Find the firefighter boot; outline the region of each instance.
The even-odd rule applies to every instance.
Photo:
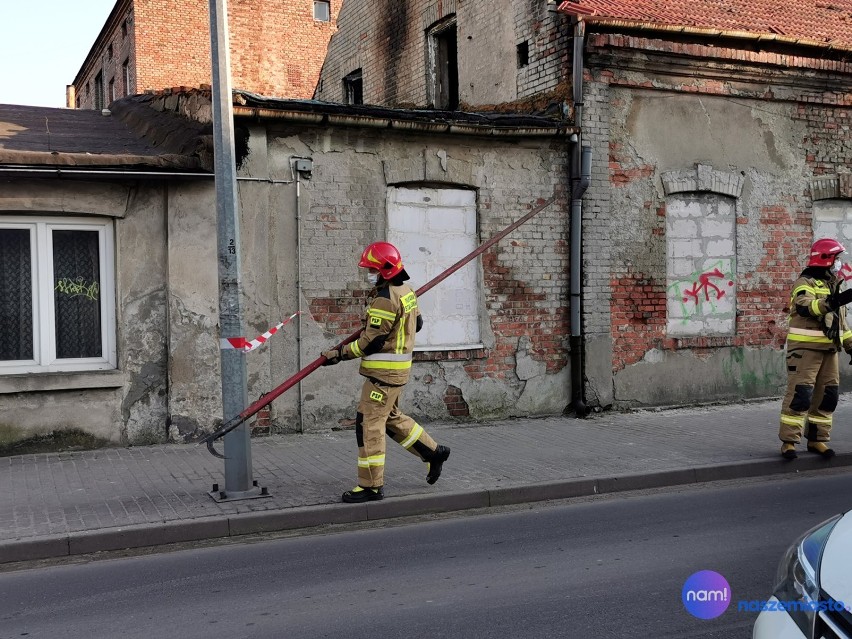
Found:
[[[346,503],[362,503],[370,501],[377,501],[383,499],[383,487],[378,487],[368,488],[357,486],[356,487],[342,494],[342,501]]]
[[[817,453],[826,459],[830,459],[835,455],[835,451],[831,448],[824,442],[809,442],[806,449],[810,452]]]
[[[443,463],[447,460],[450,454],[450,448],[439,444],[428,460],[428,465],[427,484],[434,484],[440,477]]]
[[[782,457],[786,459],[791,460],[797,458],[797,454],[795,448],[795,444],[790,442],[784,442],[782,446],[781,453]]]

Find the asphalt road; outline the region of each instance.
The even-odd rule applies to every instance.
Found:
[[[852,472],[809,477],[795,476],[611,496],[372,528],[66,565],[51,565],[0,574],[0,638],[234,637],[283,638],[509,638],[748,638],[756,614],[736,611],[736,601],[768,598],[782,553],[796,536],[821,520],[852,506]],[[681,588],[689,575],[704,568],[722,573],[731,585],[734,604],[719,618],[705,621],[691,616],[681,602]]]

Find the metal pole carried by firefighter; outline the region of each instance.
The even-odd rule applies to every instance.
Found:
[[[219,458],[226,458],[215,450],[214,442],[242,424],[260,410],[320,367],[326,362],[327,358],[322,355],[241,412],[224,423],[214,431],[199,440],[198,444],[206,444],[210,453]],[[546,208],[555,201],[555,195],[546,200],[542,201],[525,215],[504,229],[482,244],[476,249],[415,291],[415,296],[421,296],[494,245],[506,236]],[[364,329],[361,328],[336,345],[332,350],[340,351],[344,346],[358,339]]]

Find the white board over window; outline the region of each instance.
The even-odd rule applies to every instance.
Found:
[[[400,250],[407,271],[412,278],[410,283],[415,290],[473,251],[477,246],[476,196],[474,191],[459,189],[391,187],[388,191],[388,240]],[[448,350],[480,347],[479,286],[479,260],[474,260],[418,299],[418,304],[424,319],[424,329],[417,335],[416,350]]]

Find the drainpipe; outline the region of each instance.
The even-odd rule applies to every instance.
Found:
[[[570,338],[571,368],[571,404],[576,417],[586,417],[590,410],[584,401],[584,359],[585,349],[581,315],[582,297],[582,197],[589,184],[591,176],[591,147],[582,144],[583,80],[583,56],[585,29],[585,24],[581,19],[574,24],[573,53],[573,95],[575,119],[575,125],[580,128],[580,133],[570,136],[571,152],[570,175],[572,197],[570,227],[570,316],[571,334]]]

